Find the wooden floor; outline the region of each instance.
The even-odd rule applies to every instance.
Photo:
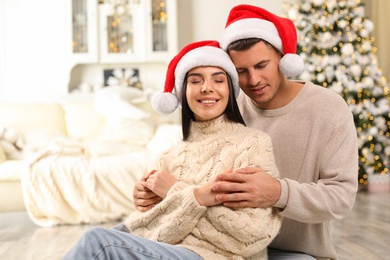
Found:
[[[390,193],[385,193],[375,194],[363,192],[359,192],[357,198],[354,209],[349,216],[342,220],[335,223],[334,234],[334,240],[339,257],[342,260],[358,259],[371,260],[379,260],[390,259]],[[32,223],[25,212],[0,213],[0,259],[4,260],[45,259],[60,259],[64,254],[78,239],[82,233],[90,227],[89,225],[79,226],[63,226],[52,228],[45,228],[39,227]],[[108,223],[100,226],[112,227],[115,223]]]

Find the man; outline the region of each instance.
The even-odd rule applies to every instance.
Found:
[[[261,8],[248,5],[239,5],[231,9],[225,28],[220,41],[221,47],[228,52],[239,74],[240,89],[246,94],[241,93],[238,103],[247,126],[259,129],[269,134],[273,143],[276,163],[280,172],[280,179],[272,178],[261,169],[248,168],[238,170],[233,173],[225,173],[218,176],[220,182],[212,188],[219,193],[215,198],[228,207],[264,207],[273,206],[280,209],[284,218],[281,231],[269,247],[269,259],[337,259],[331,237],[331,221],[345,217],[353,207],[358,184],[358,154],[356,130],[352,115],[345,102],[338,94],[309,82],[290,81],[286,77],[298,75],[304,70],[303,62],[296,53],[297,36],[295,27],[291,20],[277,16]]]
[[[239,74],[240,87],[245,94],[241,93],[238,102],[245,121],[248,126],[262,130],[269,134],[273,141],[275,157],[280,174],[280,179],[272,178],[261,169],[249,168],[237,170],[233,173],[225,173],[218,176],[220,182],[212,187],[217,194],[215,198],[228,207],[259,207],[263,208],[271,206],[278,208],[284,218],[281,230],[269,248],[269,259],[335,259],[336,255],[331,238],[331,221],[345,217],[353,207],[357,189],[358,171],[358,155],[356,130],[352,115],[345,102],[338,94],[309,82],[288,81],[287,77],[298,75],[304,70],[303,62],[296,53],[297,36],[295,27],[292,21],[275,15],[258,7],[247,5],[238,5],[231,10],[220,43],[222,48],[228,52]],[[133,193],[137,210],[146,211],[161,199],[143,188],[141,184],[137,183]]]

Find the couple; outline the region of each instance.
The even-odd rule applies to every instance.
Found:
[[[344,100],[337,94],[308,82],[291,81],[286,78],[299,74],[303,69],[303,62],[296,53],[296,29],[291,21],[277,16],[261,8],[248,5],[238,5],[231,10],[220,43],[213,41],[196,42],[185,46],[169,64],[164,92],[152,100],[153,107],[159,112],[171,113],[180,105],[182,109],[183,142],[162,154],[154,170],[146,174],[134,189],[134,200],[138,211],[130,215],[123,224],[111,230],[97,227],[87,231],[63,259],[268,259],[336,259],[331,237],[331,221],[345,216],[352,208],[357,188],[358,155],[356,132],[352,116]],[[238,95],[240,87],[244,93]]]

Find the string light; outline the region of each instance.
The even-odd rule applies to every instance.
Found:
[[[284,0],[283,8],[287,11],[286,16],[293,20],[298,30],[298,53],[305,53],[306,78],[321,86],[329,88],[340,94],[347,102],[354,116],[359,142],[359,183],[366,185],[368,177],[371,173],[382,174],[389,174],[390,138],[389,104],[390,100],[388,82],[382,73],[376,57],[377,47],[373,44],[375,40],[370,34],[373,28],[372,22],[364,16],[364,6],[360,0],[321,1],[321,4],[317,6],[314,1],[304,0],[299,1],[289,0]],[[288,17],[289,13],[295,17]]]

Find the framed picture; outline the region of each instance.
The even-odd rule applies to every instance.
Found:
[[[139,70],[134,68],[119,68],[115,69],[105,69],[104,72],[104,85],[105,87],[110,86],[116,86],[133,87],[142,88],[140,85]]]

